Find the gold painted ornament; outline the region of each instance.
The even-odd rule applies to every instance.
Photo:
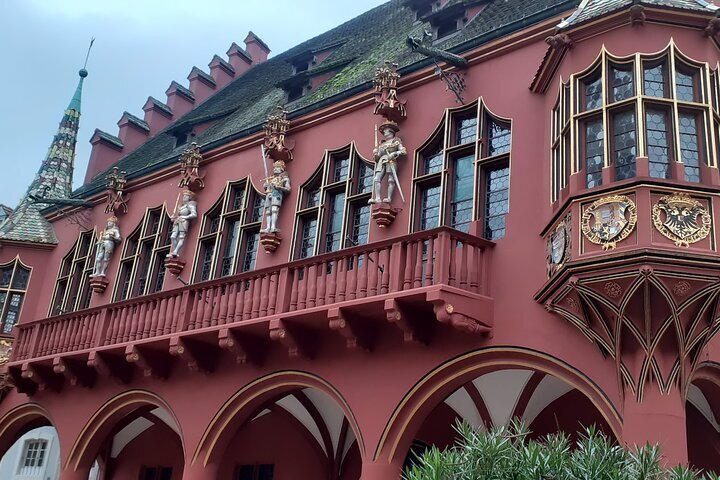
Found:
[[[603,250],[614,249],[616,245],[631,234],[637,222],[637,212],[635,203],[626,195],[612,195],[597,200],[584,210],[581,223],[582,232],[589,241],[602,246]]]
[[[568,214],[565,219],[561,220],[555,227],[548,237],[546,247],[547,257],[547,274],[548,278],[558,271],[570,258],[570,244],[571,240],[570,231],[570,215]]]
[[[710,231],[712,220],[711,215],[702,203],[692,198],[686,193],[674,193],[660,198],[652,208],[652,218],[655,228],[663,235],[674,242],[676,246],[682,246],[689,247],[690,243],[695,243],[707,237]]]

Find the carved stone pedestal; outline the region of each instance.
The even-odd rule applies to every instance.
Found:
[[[260,233],[260,244],[264,247],[265,252],[269,254],[275,252],[281,243],[282,239],[278,232],[273,232],[269,233]]]
[[[372,217],[380,228],[385,228],[391,225],[395,219],[397,215],[402,209],[393,207],[388,203],[376,203],[372,205]]]
[[[106,289],[109,283],[105,276],[92,276],[89,281],[89,285],[94,293],[102,294]]]
[[[172,275],[178,276],[182,271],[186,263],[187,262],[183,261],[176,257],[167,257],[164,262],[165,267]]]

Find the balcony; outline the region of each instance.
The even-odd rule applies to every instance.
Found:
[[[179,359],[193,370],[213,371],[223,351],[233,355],[238,363],[261,363],[268,349],[275,345],[286,348],[290,356],[312,357],[328,336],[340,335],[348,348],[371,349],[383,324],[399,329],[405,342],[429,342],[438,321],[464,332],[487,335],[492,329],[493,304],[487,290],[489,241],[443,227],[381,242],[360,246],[182,288],[17,325],[15,348],[7,368],[20,391],[32,393],[39,388],[59,389],[66,382],[91,386],[98,373],[128,383],[137,368],[146,376],[167,377]]]

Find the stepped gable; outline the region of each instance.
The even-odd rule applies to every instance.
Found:
[[[72,179],[74,167],[75,152],[81,107],[82,88],[84,79],[88,74],[87,70],[81,69],[79,73],[80,78],[75,93],[63,115],[58,130],[53,139],[47,154],[30,186],[18,205],[0,225],[0,240],[6,240],[48,244],[56,244],[57,240],[53,227],[40,212],[49,205],[35,200],[39,198],[50,199],[65,199],[70,197],[72,190]]]
[[[628,8],[634,4],[664,8],[669,8],[692,11],[705,12],[715,12],[718,7],[704,0],[583,0],[573,14],[557,26],[560,28],[566,28],[584,23],[600,16],[619,10]]]
[[[131,179],[172,164],[187,145],[175,146],[174,133],[187,131],[194,126],[209,122],[218,122],[192,140],[203,148],[209,148],[223,141],[253,133],[260,130],[267,114],[275,109],[278,104],[285,104],[290,117],[319,108],[353,94],[372,88],[372,79],[376,68],[386,60],[397,63],[408,71],[429,65],[430,61],[421,55],[411,52],[405,43],[408,35],[419,37],[430,25],[415,21],[415,13],[400,0],[392,0],[295,47],[253,67],[162,131],[113,165],[128,172],[128,178]],[[496,38],[576,7],[580,1],[539,0],[532,2],[521,0],[490,0],[487,6],[459,33],[435,45],[441,48],[461,53]],[[300,55],[332,48],[332,53],[309,72],[326,71],[334,66],[338,68],[334,75],[307,95],[287,104],[286,93],[280,86],[293,75],[292,59]],[[102,173],[74,192],[74,196],[83,197],[100,191],[104,186]]]

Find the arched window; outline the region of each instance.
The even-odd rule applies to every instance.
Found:
[[[239,181],[228,183],[220,197],[203,217],[197,250],[197,257],[193,277],[197,281],[204,281],[254,269],[259,245],[259,236],[264,196],[255,190],[248,178]]]
[[[126,239],[123,244],[123,249],[114,292],[114,300],[118,301],[152,293],[162,290],[165,272],[164,261],[170,250],[171,223],[165,205],[151,209],[148,209],[140,223]]]
[[[603,169],[607,168],[606,180],[619,181],[638,176],[637,158],[647,158],[648,171],[639,173],[654,178],[699,183],[703,165],[716,166],[714,154],[718,131],[717,78],[716,71],[710,71],[708,65],[685,57],[671,41],[667,49],[657,54],[636,54],[626,57],[614,57],[603,49],[597,60],[585,71],[572,75],[567,83],[561,85],[561,93],[553,111],[552,148],[552,202],[559,198],[560,190],[568,185],[570,174],[579,173],[583,175],[585,188],[592,188],[603,184]]]
[[[414,164],[414,209],[412,229],[416,231],[430,229],[444,224],[468,233],[472,221],[481,221],[483,236],[492,240],[502,238],[505,233],[505,219],[509,205],[509,167],[511,143],[511,121],[492,114],[480,99],[469,106],[456,109],[449,109],[431,137],[418,149]]]
[[[89,283],[89,277],[93,269],[96,246],[96,230],[90,230],[81,233],[72,248],[63,258],[57,279],[49,316],[58,315],[90,307],[91,290]]]
[[[31,269],[23,264],[18,257],[10,262],[0,266],[0,334],[10,334],[13,326],[17,323],[29,281]]]
[[[368,243],[371,209],[368,203],[372,188],[373,169],[371,164],[361,157],[353,144],[349,146],[335,151],[327,151],[320,166],[310,179],[300,187],[295,230],[294,258],[304,258],[353,246]]]

